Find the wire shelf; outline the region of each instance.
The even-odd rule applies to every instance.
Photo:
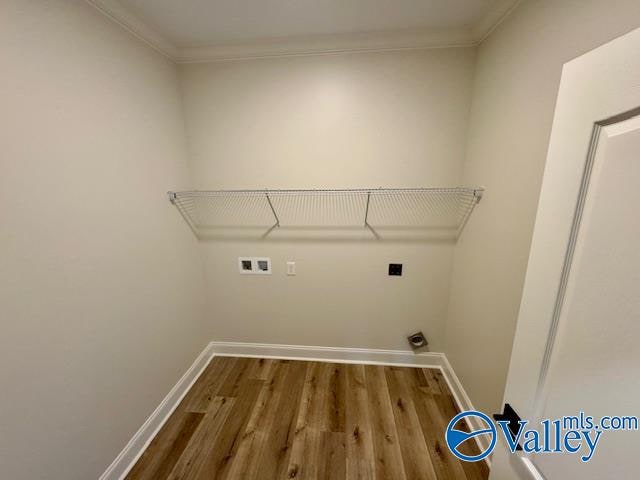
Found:
[[[454,187],[450,188],[402,188],[310,190],[225,190],[168,192],[169,198],[198,237],[206,237],[209,232],[227,228],[266,228],[268,232],[279,227],[313,227],[326,228],[363,227],[371,229],[375,233],[375,228],[419,228],[449,232],[453,237],[457,237],[483,193],[483,188]]]

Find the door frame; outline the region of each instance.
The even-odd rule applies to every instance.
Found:
[[[523,418],[538,421],[545,395],[547,376],[553,355],[568,280],[570,276],[575,245],[580,229],[584,204],[588,193],[591,171],[603,127],[640,115],[640,108],[629,109],[630,105],[640,106],[640,28],[567,63],[563,68],[535,225],[505,393],[505,403],[510,403]],[[538,480],[544,478],[529,457],[509,454],[509,461],[520,477]]]

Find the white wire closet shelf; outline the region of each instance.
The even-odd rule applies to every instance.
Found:
[[[484,189],[480,187],[422,188],[413,188],[273,190],[225,190],[168,192],[170,201],[175,205],[195,234],[201,239],[224,228],[266,228],[266,234],[277,228],[369,228],[375,235],[376,229],[423,229],[436,231],[457,238],[483,193]]]

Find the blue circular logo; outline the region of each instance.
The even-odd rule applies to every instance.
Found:
[[[449,423],[446,430],[446,441],[450,450],[455,456],[464,461],[471,462],[482,460],[492,453],[495,447],[497,438],[496,429],[492,421],[486,414],[476,411],[468,411],[457,414]],[[468,440],[469,440],[481,435],[489,435],[490,439],[488,447],[478,455],[465,455],[459,451],[460,447]],[[478,424],[483,426],[479,429],[471,432],[455,428],[456,424],[464,419],[474,417],[479,419]],[[470,428],[474,425],[467,421],[467,424]]]

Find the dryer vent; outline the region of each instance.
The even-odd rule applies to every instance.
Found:
[[[410,345],[413,350],[421,349],[427,346],[428,342],[424,334],[420,331],[407,336],[407,338]]]

